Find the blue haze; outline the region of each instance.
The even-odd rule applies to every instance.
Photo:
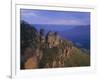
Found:
[[[45,34],[49,31],[57,32],[60,36],[62,39],[68,40],[73,42],[76,46],[80,48],[84,48],[90,50],[90,25],[84,26],[80,26],[76,25],[78,26],[70,25],[58,25],[50,24],[52,25],[46,24],[34,24],[33,26],[39,31],[41,28],[45,30]]]

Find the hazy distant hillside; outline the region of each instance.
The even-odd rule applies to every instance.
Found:
[[[79,40],[89,39],[90,37],[90,26],[77,26],[69,30],[65,31],[64,31],[69,38],[74,38],[76,37],[77,39],[77,36]],[[72,36],[73,34],[73,37]]]
[[[78,26],[76,27],[75,27],[69,30],[65,31],[64,30],[64,35],[62,36],[66,36],[69,40],[71,40],[75,43],[77,47],[89,49],[87,50],[90,50],[90,26]]]
[[[44,33],[46,29],[38,29],[34,26],[36,25],[31,25],[23,21],[21,21],[21,27],[20,25],[21,29],[21,69],[26,69],[43,68],[50,68],[67,67],[75,67],[86,66],[90,66],[90,55],[86,53],[88,52],[86,51],[84,51],[79,48],[78,48],[69,40],[64,39],[60,36],[59,32],[56,32],[56,30],[54,30],[51,32],[49,28],[48,30],[49,32]],[[69,28],[70,30],[73,28]],[[77,30],[78,32],[78,29]]]

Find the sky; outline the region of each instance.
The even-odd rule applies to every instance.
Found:
[[[30,24],[54,24],[69,25],[90,25],[90,12],[82,12],[68,11],[59,11],[47,10],[43,10],[29,9],[21,9],[20,12],[20,19],[25,21],[29,23]]]

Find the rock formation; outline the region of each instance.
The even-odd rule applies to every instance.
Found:
[[[39,33],[34,27],[27,23],[23,21],[21,23],[21,69],[26,69],[43,68],[51,68],[62,67],[66,67],[83,66],[89,66],[90,64],[90,57],[80,49],[74,46],[74,44],[70,41],[62,39],[57,32],[55,32],[49,31],[45,36],[45,31],[44,29],[40,29]]]

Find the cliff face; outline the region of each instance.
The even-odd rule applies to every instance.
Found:
[[[58,32],[48,32],[46,36],[44,35],[44,31],[42,28],[39,33],[34,27],[23,21],[22,23],[21,21],[21,69],[26,69],[43,68],[48,68],[65,67],[72,67],[79,66],[77,67],[82,66],[89,66],[90,64],[90,56],[84,52],[80,49],[74,46],[72,42],[62,39],[57,33]]]

